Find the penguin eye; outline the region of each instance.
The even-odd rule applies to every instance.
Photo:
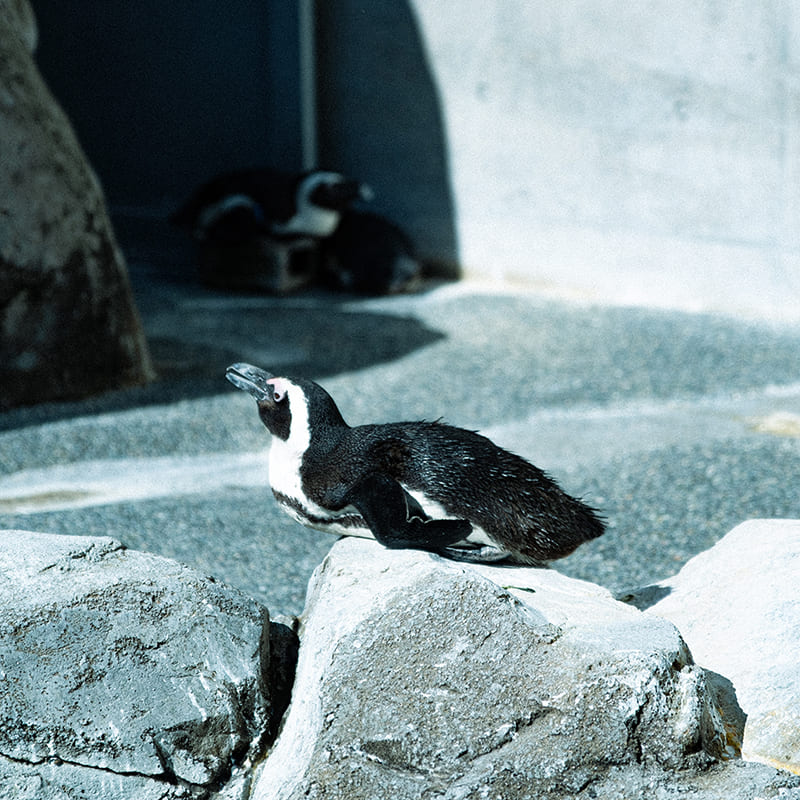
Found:
[[[275,403],[279,403],[286,399],[287,393],[287,387],[282,383],[284,382],[274,381],[267,381],[272,390],[273,399]]]

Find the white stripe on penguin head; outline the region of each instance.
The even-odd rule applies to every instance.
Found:
[[[269,379],[265,382],[273,389],[275,403],[281,402],[288,396],[290,419],[290,426],[288,439],[282,444],[290,451],[301,454],[307,449],[310,443],[310,430],[307,398],[303,389],[287,379],[278,377]]]
[[[300,475],[303,455],[310,444],[310,432],[307,399],[302,389],[287,379],[277,378],[267,381],[277,393],[285,393],[288,397],[289,407],[291,418],[289,436],[285,441],[273,436],[269,458],[269,478],[272,489],[293,499],[307,504]]]
[[[296,203],[297,208],[294,215],[284,223],[276,222],[271,225],[273,233],[278,235],[301,234],[322,237],[330,236],[338,225],[341,215],[338,211],[314,205],[310,200],[310,196],[315,189],[322,184],[334,184],[343,179],[338,173],[316,171],[305,177],[297,188]]]
[[[287,380],[283,380],[283,387],[288,395],[291,418],[290,435],[287,443],[296,453],[303,454],[310,444],[310,433],[308,403],[307,398],[303,389]]]

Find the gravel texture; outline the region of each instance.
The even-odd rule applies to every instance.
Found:
[[[525,293],[505,293],[465,284],[444,286],[416,296],[368,301],[317,293],[281,299],[207,291],[175,273],[134,262],[130,271],[160,377],[146,388],[97,396],[80,403],[33,406],[0,416],[0,527],[68,534],[111,535],[131,547],[176,558],[245,590],[277,612],[300,613],[309,576],[334,541],[329,536],[302,528],[277,510],[264,478],[245,481],[221,470],[218,483],[198,480],[197,490],[171,491],[167,481],[160,495],[95,502],[77,477],[59,487],[46,479],[55,466],[107,460],[109,475],[134,487],[165,456],[187,456],[186,470],[200,470],[206,457],[262,451],[269,443],[251,400],[224,381],[227,364],[246,360],[269,369],[314,378],[326,385],[350,423],[441,417],[453,424],[479,429],[531,459],[604,513],[609,531],[557,565],[564,573],[598,582],[615,591],[667,577],[741,521],[757,517],[800,517],[800,496],[797,492],[800,418],[800,329],[721,316],[576,304]],[[789,424],[759,424],[777,413]]]

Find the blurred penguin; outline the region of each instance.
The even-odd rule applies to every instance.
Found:
[[[318,241],[336,231],[343,211],[357,199],[368,200],[373,195],[366,185],[337,173],[319,170],[297,174],[265,168],[254,168],[221,174],[198,187],[184,204],[170,218],[171,223],[189,232],[197,243],[200,275],[203,282],[218,287],[284,293],[300,289],[317,279]]]
[[[326,283],[334,288],[361,294],[380,295],[413,291],[418,288],[422,277],[422,268],[410,238],[400,227],[380,215],[360,209],[346,209],[342,214],[335,232],[321,242],[322,278]]]
[[[170,219],[172,223],[191,232],[197,240],[235,241],[250,235],[269,235],[279,237],[306,236],[321,238],[331,235],[338,225],[341,213],[357,199],[369,200],[373,194],[366,185],[337,173],[319,170],[297,174],[283,172],[267,168],[253,168],[222,174],[201,185]]]

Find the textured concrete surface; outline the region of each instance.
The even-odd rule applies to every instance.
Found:
[[[414,2],[440,94],[451,167],[461,260],[467,270],[566,286],[597,298],[676,305],[689,309],[746,310],[770,317],[780,312],[798,319],[796,298],[800,285],[800,239],[794,222],[800,210],[798,111],[798,8],[790,4],[737,6],[682,0],[658,9],[646,3],[631,9],[601,0],[568,3],[488,3],[472,0],[461,5],[458,25],[436,4]]]
[[[161,379],[147,388],[111,393],[80,403],[37,406],[0,415],[0,527],[69,534],[110,535],[130,546],[179,559],[249,592],[275,612],[300,612],[309,576],[334,541],[327,535],[303,528],[276,509],[261,466],[268,441],[251,399],[225,382],[224,367],[238,359],[318,379],[330,390],[349,423],[442,417],[453,424],[480,429],[553,474],[569,490],[602,509],[608,521],[608,533],[557,564],[566,574],[597,582],[615,591],[671,577],[687,561],[748,517],[800,517],[800,498],[796,491],[800,437],[800,328],[721,316],[570,303],[525,293],[506,293],[468,283],[449,285],[419,296],[367,301],[317,293],[284,299],[209,292],[194,285],[181,273],[131,260],[134,287]]]
[[[452,239],[430,224],[436,213],[451,213],[459,261],[468,274],[529,281],[541,287],[567,288],[584,297],[705,310],[738,310],[770,318],[779,313],[797,320],[800,285],[800,101],[800,7],[791,3],[720,4],[711,0],[678,0],[670,4],[622,5],[604,0],[577,0],[571,3],[465,0],[455,16],[448,5],[426,2],[368,4],[345,0],[322,19],[320,41],[321,155],[374,184],[379,201],[431,250],[434,242],[446,253]],[[442,164],[446,169],[448,193],[442,193]]]

